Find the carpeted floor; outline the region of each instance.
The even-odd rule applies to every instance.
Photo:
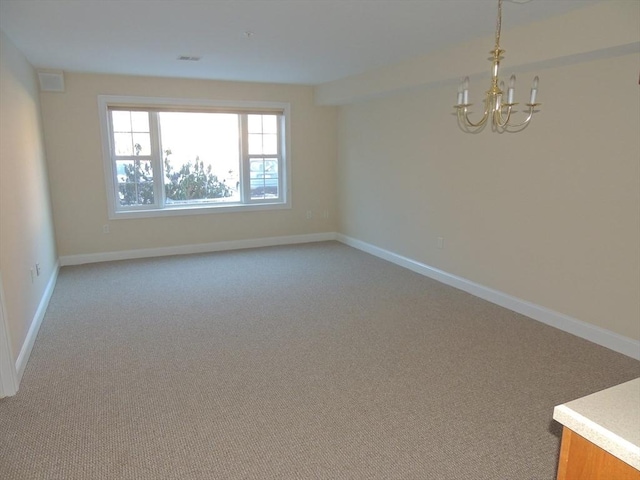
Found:
[[[17,395],[0,400],[0,478],[9,479],[389,479],[554,480],[561,427],[552,420],[553,406],[640,376],[640,362],[562,332],[343,245],[326,243],[108,263],[63,268]]]

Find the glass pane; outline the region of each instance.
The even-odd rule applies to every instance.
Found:
[[[263,133],[271,133],[276,134],[278,130],[277,131],[278,121],[277,123],[278,115],[262,115],[262,123]]]
[[[114,132],[131,132],[131,119],[129,111],[111,111],[112,117],[113,128]]]
[[[263,154],[269,154],[273,155],[278,153],[277,135],[273,134],[264,134],[263,137]]]
[[[276,159],[259,159],[250,159],[250,176],[251,198],[255,199],[278,198],[279,184],[278,172]]]
[[[147,182],[153,182],[153,171],[152,166],[150,161],[135,161],[136,167],[136,181],[140,183]]]
[[[248,134],[248,147],[250,155],[258,155],[263,154],[263,135],[259,134]]]
[[[164,172],[163,176],[166,200],[168,204],[183,203],[230,202],[240,201],[240,160],[239,117],[235,114],[173,112],[159,112]]]
[[[116,175],[118,183],[135,182],[135,176],[134,161],[116,161]]]
[[[149,133],[133,133],[133,147],[136,155],[140,155],[147,156],[151,155],[151,150],[150,146],[151,142]]]
[[[149,125],[149,112],[139,112],[133,111],[135,112],[131,112],[131,117],[132,131],[137,132],[150,132]]]
[[[251,133],[262,133],[263,129],[262,124],[262,115],[248,115],[248,132]]]
[[[117,169],[119,196],[121,206],[149,205],[154,203],[153,180],[153,171],[150,161],[134,161],[132,162],[117,162]]]
[[[277,175],[278,171],[278,164],[277,159],[273,158],[250,158],[250,171],[252,176],[259,173],[268,173]]]
[[[129,133],[114,133],[115,151],[116,156],[132,156],[134,152],[133,153],[133,148],[132,135]]]

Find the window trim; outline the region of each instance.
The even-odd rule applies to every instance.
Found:
[[[291,108],[289,103],[281,102],[246,101],[235,101],[200,99],[109,95],[98,95],[98,102],[101,136],[102,157],[109,220],[132,218],[140,218],[187,215],[287,209],[291,209],[291,157],[290,138]],[[281,143],[282,169],[282,199],[276,202],[267,200],[248,203],[225,203],[198,205],[194,204],[153,207],[140,206],[125,210],[116,209],[117,174],[112,155],[112,139],[110,127],[109,108],[111,107],[143,110],[148,109],[163,109],[180,111],[232,113],[249,113],[262,114],[279,112],[283,117],[283,139]]]

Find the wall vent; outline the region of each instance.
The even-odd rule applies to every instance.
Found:
[[[38,70],[37,72],[40,86],[40,90],[44,92],[65,92],[64,77],[63,71],[42,70]]]
[[[194,56],[186,55],[182,55],[178,57],[178,60],[185,61],[189,61],[196,62],[200,60],[201,58],[201,56]]]

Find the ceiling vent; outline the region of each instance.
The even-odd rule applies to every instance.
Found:
[[[201,58],[201,56],[194,56],[186,55],[182,55],[178,57],[178,60],[183,61],[189,61],[196,62],[200,60]]]
[[[38,70],[37,72],[40,86],[40,90],[44,92],[65,92],[64,77],[63,71],[59,70]]]

